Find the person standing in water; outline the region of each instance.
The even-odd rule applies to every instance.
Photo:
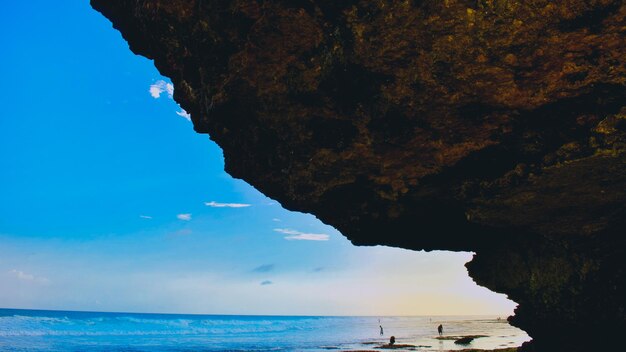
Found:
[[[440,324],[437,329],[438,331],[439,336],[442,336],[443,332],[443,328],[442,324]]]
[[[380,329],[380,335],[383,336],[384,334],[382,325],[379,325]]]

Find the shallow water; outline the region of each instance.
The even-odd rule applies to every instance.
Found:
[[[384,317],[246,316],[113,313],[23,310],[0,309],[0,351],[126,351],[131,352],[147,351],[317,351],[363,349],[371,349],[378,344],[386,343],[391,335],[395,335],[397,344],[421,345],[419,351],[443,351],[466,348],[490,349],[517,346],[530,339],[526,333],[493,316]],[[489,335],[474,340],[469,346],[456,346],[452,340],[436,340],[436,328],[441,323],[444,327],[444,335]],[[379,336],[379,318],[385,334]]]

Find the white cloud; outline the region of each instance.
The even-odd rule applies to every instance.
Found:
[[[152,219],[152,216],[144,215],[139,215],[140,218],[145,219]]]
[[[251,204],[239,203],[220,203],[213,201],[203,203],[207,206],[212,207],[216,207],[221,208],[219,207],[238,208],[247,207],[251,206]]]
[[[18,270],[14,269],[9,272],[12,274],[16,277],[21,280],[29,281],[33,281],[34,279],[34,275],[28,274],[22,271],[20,271]]]
[[[149,89],[149,92],[152,97],[156,99],[158,99],[163,90],[156,85],[151,85]]]
[[[190,114],[185,111],[185,110],[181,108],[181,110],[176,112],[176,114],[188,120],[189,121],[191,121],[191,117]]]
[[[8,272],[19,280],[30,282],[44,283],[48,283],[49,281],[47,278],[34,276],[35,275],[29,274],[19,270],[14,269]]]
[[[171,98],[173,97],[173,93],[174,89],[173,85],[162,80],[158,80],[155,84],[150,85],[149,92],[152,97],[156,99],[160,98],[160,97],[163,92],[167,92],[168,97]]]
[[[329,239],[329,235],[325,234],[311,234],[303,233],[305,234],[286,236],[285,239],[288,240],[298,240],[317,241],[328,241]]]
[[[178,214],[177,217],[180,220],[186,221],[190,221],[192,217],[192,214],[188,213],[181,213],[183,214]]]
[[[173,99],[174,90],[174,86],[170,83],[168,83],[163,80],[159,80],[155,83],[149,86],[149,91],[150,95],[155,99],[159,99],[162,93],[166,92],[169,99]],[[191,122],[191,117],[188,112],[181,108],[180,110],[175,113]]]
[[[275,228],[274,231],[288,235],[288,236],[283,237],[287,240],[297,240],[320,241],[329,241],[329,235],[325,234],[308,233],[304,233],[296,230],[291,229]]]
[[[280,222],[282,221],[278,218],[273,218],[272,221],[276,222]]]

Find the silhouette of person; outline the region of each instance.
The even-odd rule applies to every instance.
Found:
[[[389,344],[390,346],[394,345],[395,341],[395,336],[392,336],[391,335]]]
[[[440,324],[437,329],[438,331],[439,336],[442,336],[443,332],[443,328],[442,324]]]
[[[382,337],[384,333],[382,325],[379,325],[380,329],[380,334]]]

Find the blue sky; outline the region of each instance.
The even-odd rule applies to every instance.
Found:
[[[515,304],[473,283],[463,267],[471,253],[417,252],[381,247],[353,247],[343,236],[311,215],[289,212],[239,179],[233,179],[223,171],[222,151],[205,135],[196,134],[178,105],[168,96],[169,80],[159,75],[151,61],[133,54],[109,21],[89,7],[88,1],[66,1],[62,3],[45,1],[14,2],[3,4],[0,65],[3,88],[0,104],[0,307],[121,311],[250,314],[292,314],[359,315],[510,314]]]

